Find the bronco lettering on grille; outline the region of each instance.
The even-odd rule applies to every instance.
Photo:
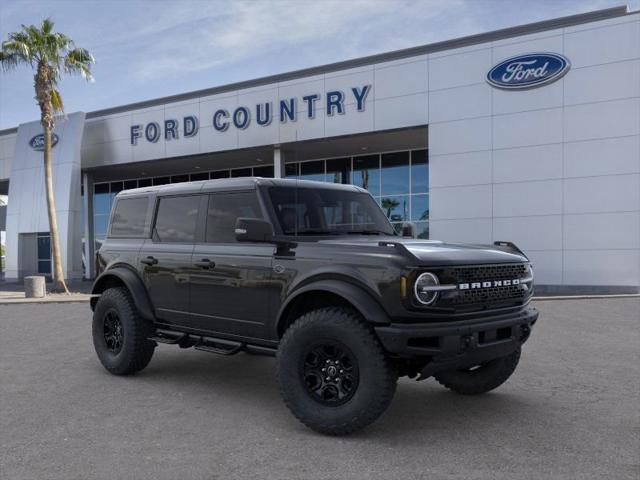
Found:
[[[488,288],[497,287],[504,287],[518,285],[520,284],[520,279],[512,279],[508,280],[498,280],[478,282],[464,283],[458,284],[458,290],[468,290]]]

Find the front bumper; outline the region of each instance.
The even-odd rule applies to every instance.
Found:
[[[494,316],[463,322],[445,322],[424,324],[393,324],[374,328],[384,348],[392,354],[405,358],[420,358],[427,361],[427,366],[421,373],[421,377],[425,378],[438,371],[469,367],[497,358],[508,355],[518,349],[528,338],[532,327],[539,315],[535,308],[529,307],[524,310],[514,314]]]

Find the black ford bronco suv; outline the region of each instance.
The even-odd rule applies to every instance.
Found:
[[[141,371],[150,361],[158,342],[227,355],[243,352],[276,356],[277,376],[284,401],[296,417],[307,426],[325,434],[347,434],[370,424],[384,412],[394,396],[398,375],[422,380],[432,376],[444,386],[460,394],[479,394],[499,387],[513,374],[538,312],[528,305],[532,295],[533,272],[526,256],[511,243],[498,241],[493,247],[447,244],[398,236],[371,194],[358,187],[305,181],[252,178],[237,178],[133,189],[116,195],[107,236],[97,255],[98,276],[93,287],[93,342],[100,361],[111,374],[124,375]]]

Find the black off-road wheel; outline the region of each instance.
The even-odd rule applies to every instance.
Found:
[[[306,426],[320,433],[332,435],[344,435],[362,429],[377,419],[388,407],[395,392],[398,375],[396,368],[386,356],[370,328],[365,325],[359,314],[346,308],[334,307],[312,311],[298,318],[284,334],[277,353],[277,375],[282,395],[288,408]]]
[[[471,368],[437,373],[433,377],[442,385],[456,393],[467,395],[475,395],[488,392],[502,385],[514,372],[518,364],[522,350],[519,348],[511,354]]]
[[[140,316],[128,291],[124,288],[111,288],[103,292],[96,305],[94,311],[92,328],[94,348],[102,365],[111,373],[117,375],[127,375],[140,371],[146,367],[152,358],[156,344],[148,338],[151,332],[151,325]]]

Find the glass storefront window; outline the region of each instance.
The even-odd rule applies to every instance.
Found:
[[[177,175],[171,176],[171,183],[179,183],[188,182],[189,180],[189,175],[187,174],[183,175]]]
[[[253,170],[253,175],[257,177],[269,178],[273,178],[274,176],[274,169],[273,165],[265,165],[267,166],[254,167]]]
[[[416,238],[423,239],[429,239],[429,223],[427,222],[418,222],[414,224],[415,226],[415,234]]]
[[[157,177],[153,178],[153,185],[162,185],[169,184],[170,182],[170,177],[166,176],[167,177]]]
[[[368,190],[373,196],[380,196],[380,159],[379,155],[367,155],[369,156],[355,157],[353,159],[353,169],[351,177],[351,184],[359,186]]]
[[[393,222],[403,222],[409,220],[409,196],[391,196],[389,197],[382,197],[380,200],[380,204],[386,216]]]
[[[231,177],[235,178],[240,177],[250,177],[252,174],[252,169],[250,168],[241,168],[237,169],[232,169],[231,172]]]
[[[190,181],[199,181],[208,180],[209,178],[209,173],[207,172],[200,172],[202,173],[198,173],[190,174]]]
[[[300,179],[318,181],[325,182],[325,162],[322,160],[320,161],[302,162],[300,165]]]
[[[394,153],[389,153],[381,155],[381,168],[382,188],[381,193],[383,196],[401,194],[408,194],[410,184],[409,180],[410,176],[409,171],[409,152],[398,152]]]
[[[416,221],[425,221],[429,219],[429,197],[426,193],[425,195],[413,195],[411,198],[412,205],[411,206],[411,220],[415,222]]]
[[[216,171],[210,172],[210,178],[212,179],[229,178],[230,174],[229,170],[222,170],[220,171]]]
[[[144,178],[146,179],[139,179],[138,182],[138,186],[141,187],[148,187],[152,185],[152,179],[148,178]]]
[[[297,163],[288,163],[290,164],[285,164],[285,177],[289,178],[290,177],[297,177],[299,174],[299,164]]]
[[[127,181],[124,181],[124,188],[125,190],[138,188],[137,187],[137,180],[131,180]]]
[[[330,159],[326,161],[326,181],[329,182],[341,184],[345,184],[349,182],[349,175],[351,167],[351,158],[341,158],[339,159]]]
[[[411,152],[411,193],[424,193],[428,192],[428,185],[429,181],[428,174],[428,150],[417,150]]]

